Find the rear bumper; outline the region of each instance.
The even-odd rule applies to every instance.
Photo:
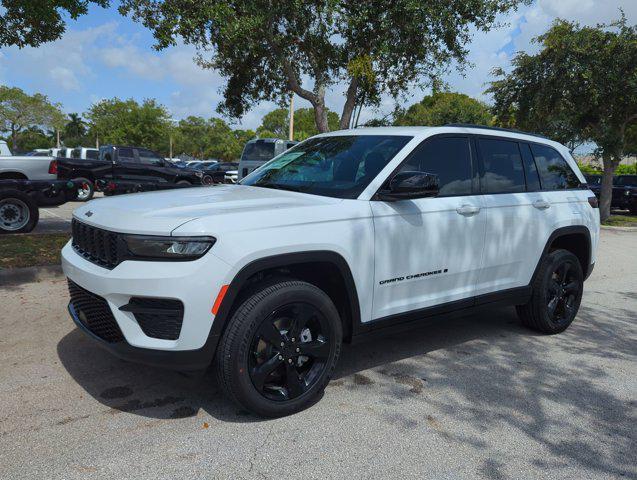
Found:
[[[68,310],[71,317],[78,328],[98,346],[108,351],[115,356],[123,360],[171,370],[186,371],[196,371],[206,369],[210,364],[214,356],[219,339],[219,335],[210,335],[205,345],[201,349],[184,351],[166,351],[135,347],[124,341],[116,343],[109,343],[96,336],[80,321],[72,303],[68,304]]]

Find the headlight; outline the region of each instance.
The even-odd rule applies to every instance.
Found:
[[[624,194],[626,196],[627,196],[631,195],[631,191],[630,190],[626,190]]]
[[[160,237],[136,235],[126,235],[124,239],[131,257],[142,259],[173,260],[191,260],[202,257],[214,244],[216,239],[212,237]]]

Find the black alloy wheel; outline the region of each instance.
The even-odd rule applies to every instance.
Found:
[[[311,304],[297,302],[279,307],[263,320],[253,337],[249,367],[250,378],[256,389],[266,398],[276,401],[284,401],[297,398],[313,386],[325,370],[330,351],[328,323],[323,314]]]
[[[566,321],[570,323],[575,315],[576,311],[576,301],[579,295],[581,295],[582,283],[578,277],[574,268],[571,262],[567,260],[558,265],[555,269],[547,285],[547,313],[553,322],[558,325]]]

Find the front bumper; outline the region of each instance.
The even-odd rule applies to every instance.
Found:
[[[210,253],[195,261],[187,262],[150,262],[126,261],[111,270],[95,265],[77,254],[69,243],[62,249],[62,264],[65,275],[83,289],[102,298],[106,303],[124,337],[124,341],[109,343],[98,337],[81,322],[73,305],[69,304],[69,313],[78,327],[99,344],[120,358],[146,364],[167,367],[179,370],[195,370],[207,367],[212,360],[219,337],[218,331],[213,332],[214,316],[211,312],[215,299],[229,272],[229,266]],[[169,340],[150,337],[146,335],[131,312],[119,310],[129,302],[132,296],[180,300],[184,306],[182,326],[177,340]]]

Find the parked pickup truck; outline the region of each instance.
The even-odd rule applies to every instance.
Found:
[[[0,180],[16,179],[27,180],[56,180],[55,163],[54,158],[49,156],[12,156],[0,156]]]
[[[57,160],[57,174],[59,179],[79,181],[83,185],[91,189],[84,199],[88,200],[93,196],[96,180],[119,180],[144,183],[150,182],[186,185],[200,185],[204,173],[185,168],[179,168],[172,165],[156,153],[146,148],[137,147],[108,145],[100,147],[98,158],[94,160],[69,158]]]
[[[15,233],[27,233],[33,230],[39,221],[39,211],[38,207],[59,205],[76,199],[77,193],[77,186],[71,181],[9,180],[0,180],[0,234]]]

